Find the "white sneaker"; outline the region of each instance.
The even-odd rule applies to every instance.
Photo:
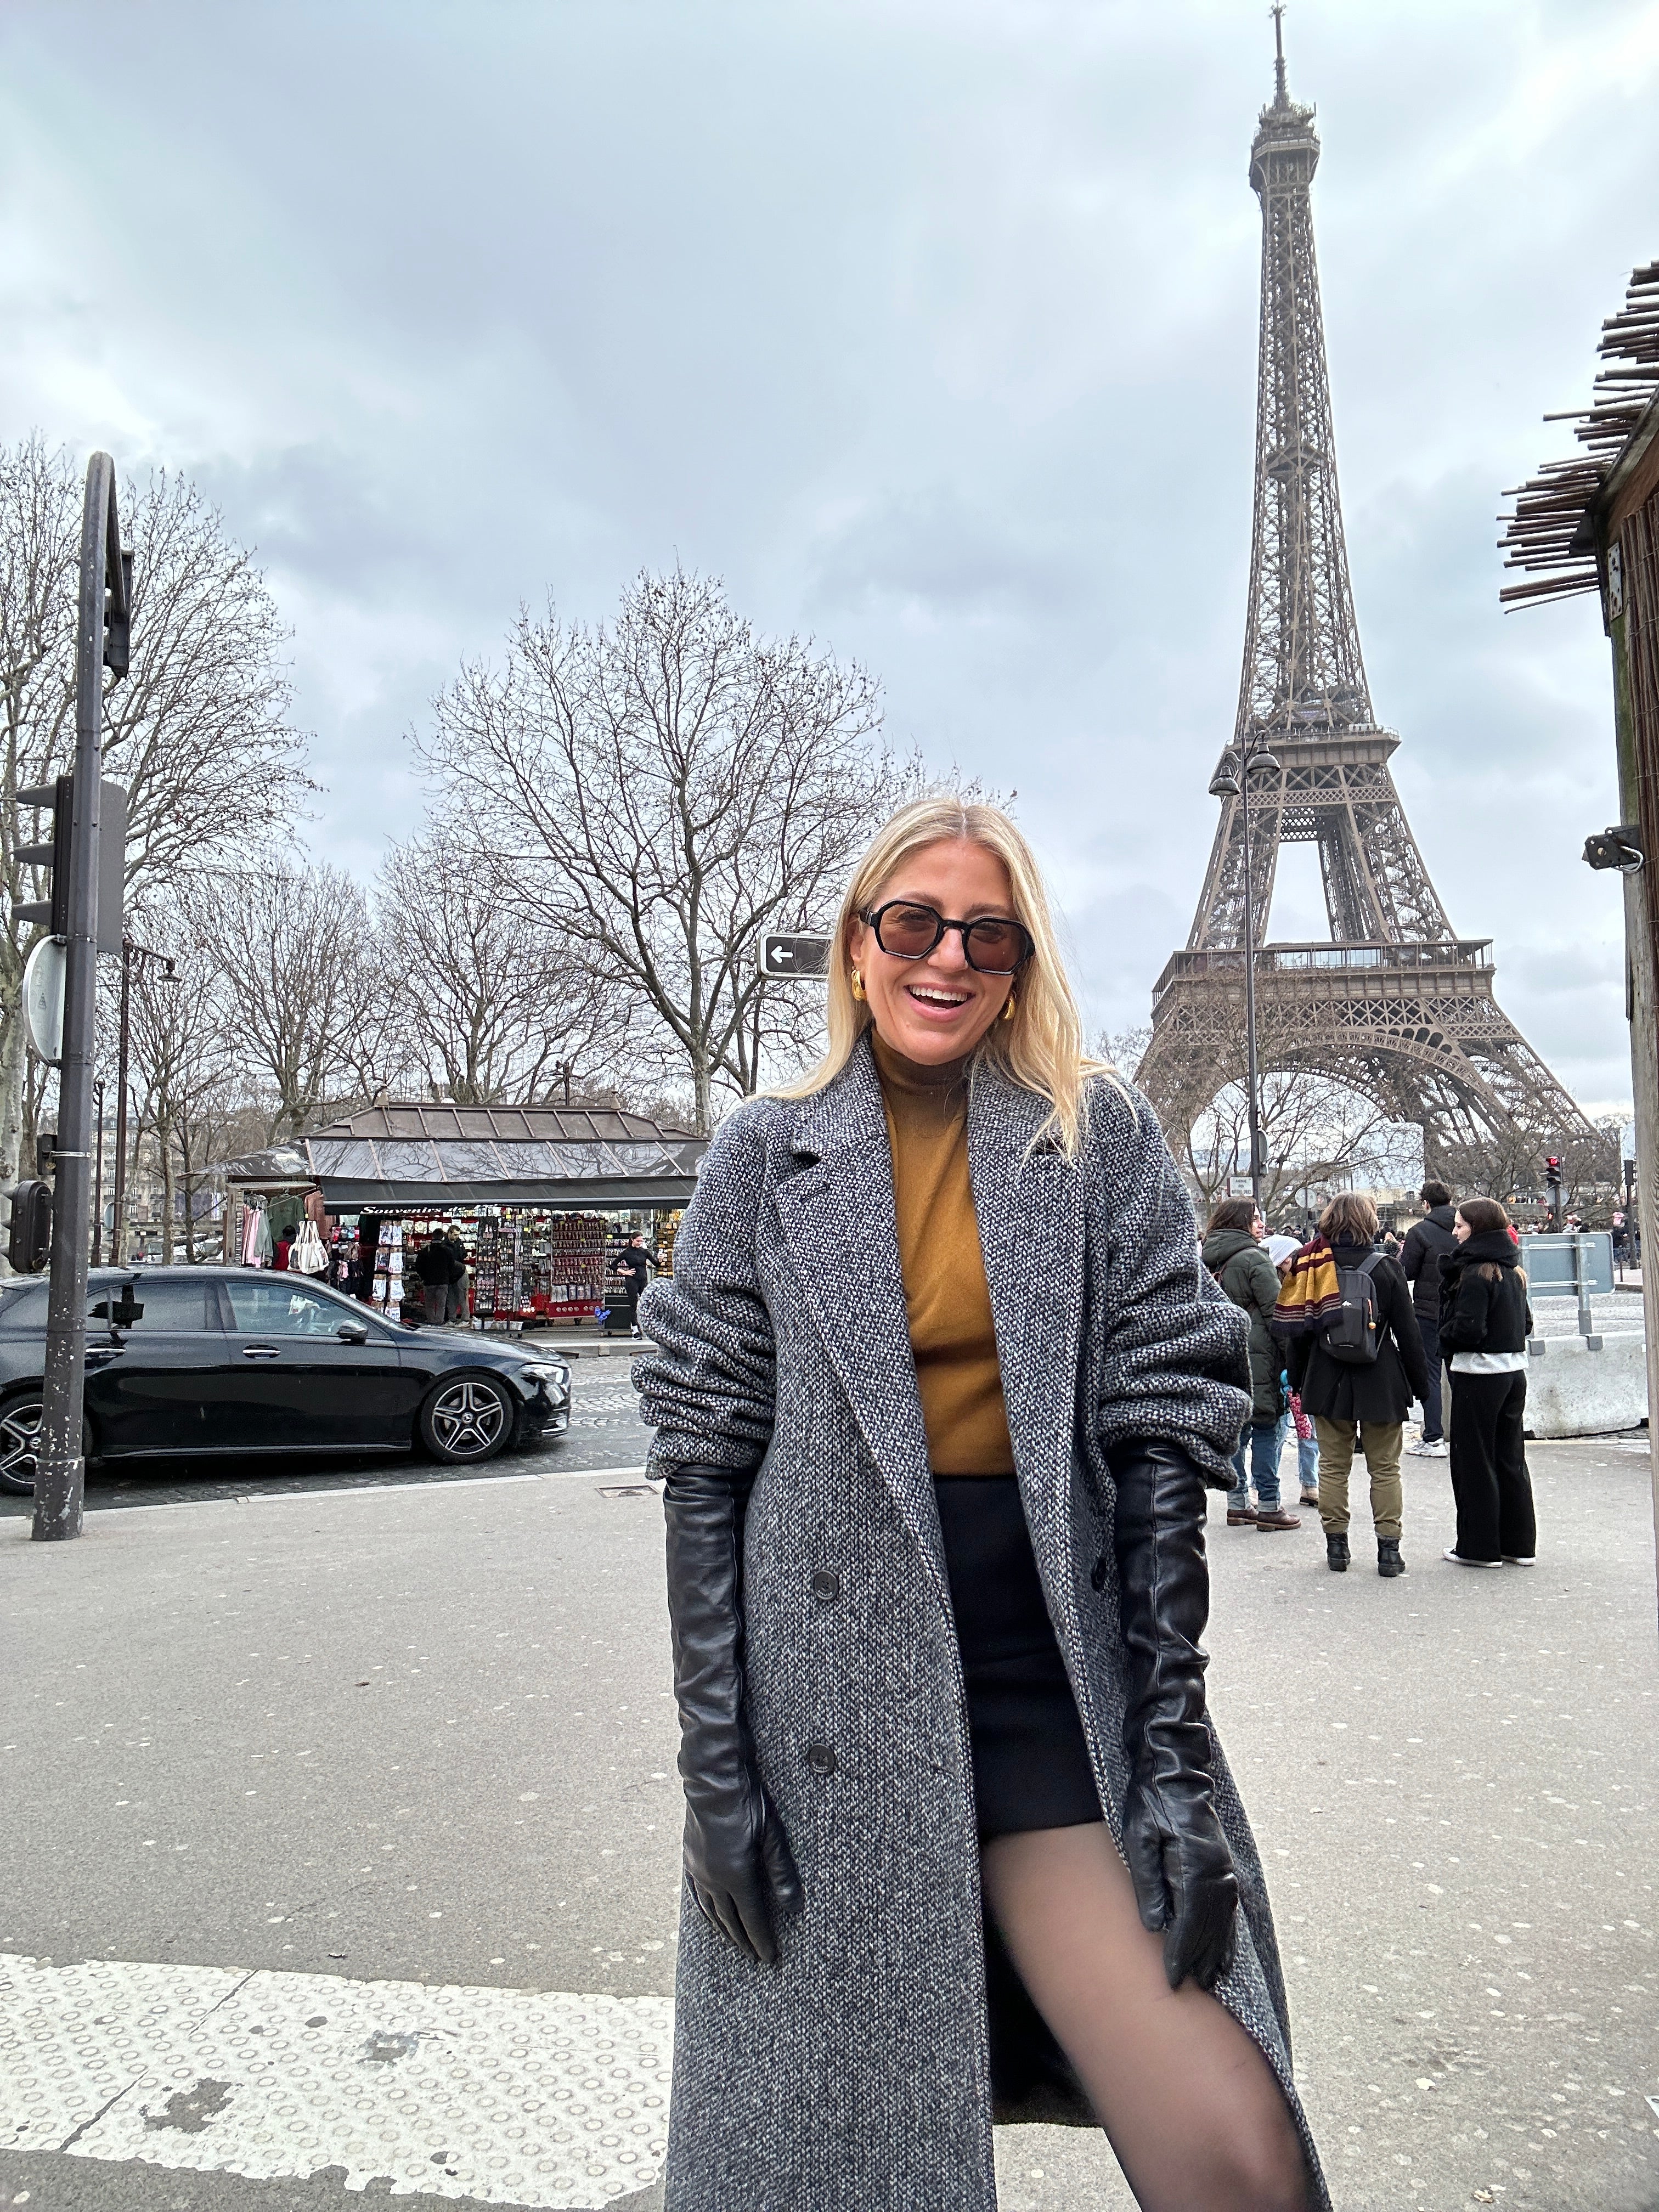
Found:
[[[1449,1457],[1449,1444],[1443,1439],[1420,1440],[1407,1447],[1407,1455],[1437,1459]]]
[[[1502,1563],[1523,1567],[1534,1567],[1536,1564],[1535,1557],[1504,1554],[1502,1558]]]
[[[1468,1559],[1458,1553],[1455,1548],[1449,1548],[1443,1553],[1443,1557],[1446,1561],[1474,1568],[1486,1568],[1500,1570],[1504,1563],[1501,1559],[1489,1561]]]

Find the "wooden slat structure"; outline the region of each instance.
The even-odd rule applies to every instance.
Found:
[[[1545,420],[1573,422],[1583,453],[1542,465],[1534,478],[1503,495],[1516,502],[1511,514],[1501,517],[1505,568],[1523,571],[1533,580],[1509,585],[1499,592],[1502,602],[1513,605],[1599,589],[1603,580],[1595,517],[1602,493],[1635,439],[1659,391],[1659,260],[1633,270],[1623,309],[1605,322],[1598,351],[1611,364],[1595,377],[1595,401],[1591,407],[1546,416]]]
[[[1595,406],[1564,419],[1575,421],[1583,454],[1546,468],[1515,494],[1515,510],[1505,520],[1506,566],[1527,572],[1532,580],[1504,587],[1500,597],[1512,605],[1596,589],[1612,651],[1620,819],[1611,839],[1593,839],[1585,858],[1623,868],[1627,955],[1626,1012],[1630,1021],[1650,1407],[1659,1401],[1659,1266],[1650,1257],[1659,1248],[1659,263],[1658,259],[1634,270],[1623,309],[1605,323],[1599,351],[1608,365],[1596,378]],[[1656,1520],[1659,1522],[1659,1475],[1656,1474]]]

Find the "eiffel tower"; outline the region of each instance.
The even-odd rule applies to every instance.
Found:
[[[1534,1150],[1591,1133],[1582,1112],[1496,1003],[1489,940],[1456,937],[1409,828],[1389,766],[1400,738],[1376,722],[1362,658],[1341,521],[1310,190],[1320,149],[1312,109],[1288,97],[1280,8],[1275,8],[1276,98],[1261,114],[1249,166],[1263,220],[1255,498],[1249,599],[1237,727],[1217,776],[1230,785],[1187,948],[1170,957],[1154,987],[1152,1034],[1135,1075],[1177,1149],[1221,1089],[1244,1078],[1245,808],[1247,804],[1259,1051],[1263,1071],[1310,1070],[1357,1091],[1392,1122],[1420,1124],[1431,1167],[1471,1146]],[[1287,841],[1316,845],[1330,931],[1328,943],[1264,944],[1279,848]],[[1240,763],[1260,751],[1275,763],[1246,776]]]

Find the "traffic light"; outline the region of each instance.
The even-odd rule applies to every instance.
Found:
[[[1547,1182],[1553,1189],[1559,1188],[1563,1182],[1561,1163],[1559,1156],[1547,1156],[1545,1164]]]
[[[54,938],[67,938],[70,926],[70,850],[73,809],[73,776],[61,775],[52,784],[18,792],[18,810],[31,807],[53,815],[52,842],[17,848],[17,860],[50,870],[50,900],[16,907],[15,915],[19,921],[45,925]]]
[[[14,913],[18,922],[44,925],[52,937],[66,939],[70,932],[71,846],[74,805],[74,777],[64,775],[51,784],[19,791],[15,802],[20,811],[30,806],[53,816],[52,842],[17,848],[17,860],[51,871],[50,900],[17,906]],[[123,935],[127,796],[125,787],[101,779],[100,794],[97,945],[100,952],[119,952]]]
[[[36,1273],[46,1267],[51,1249],[52,1212],[52,1188],[43,1181],[33,1180],[20,1183],[9,1192],[10,1216],[8,1256],[13,1270],[21,1273]]]

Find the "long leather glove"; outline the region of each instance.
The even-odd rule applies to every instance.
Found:
[[[666,1468],[667,1582],[681,1735],[679,1765],[687,1804],[684,1856],[693,1895],[712,1924],[749,1956],[770,1963],[776,1958],[775,1918],[796,1910],[801,1899],[799,1880],[784,1831],[759,1777],[743,1709],[741,1586],[741,1532],[753,1475],[707,1468]]]
[[[1205,1498],[1202,1477],[1176,1444],[1142,1438],[1119,1444],[1110,1455],[1117,1492],[1115,1540],[1129,1684],[1124,1731],[1132,1768],[1122,1824],[1124,1852],[1145,1927],[1164,1935],[1164,1968],[1172,1990],[1189,1974],[1205,1988],[1224,1970],[1229,1957],[1239,1893],[1231,1856],[1214,1806],[1203,1680],[1207,1657],[1199,1644],[1208,1618],[1209,1584],[1203,1540]]]

